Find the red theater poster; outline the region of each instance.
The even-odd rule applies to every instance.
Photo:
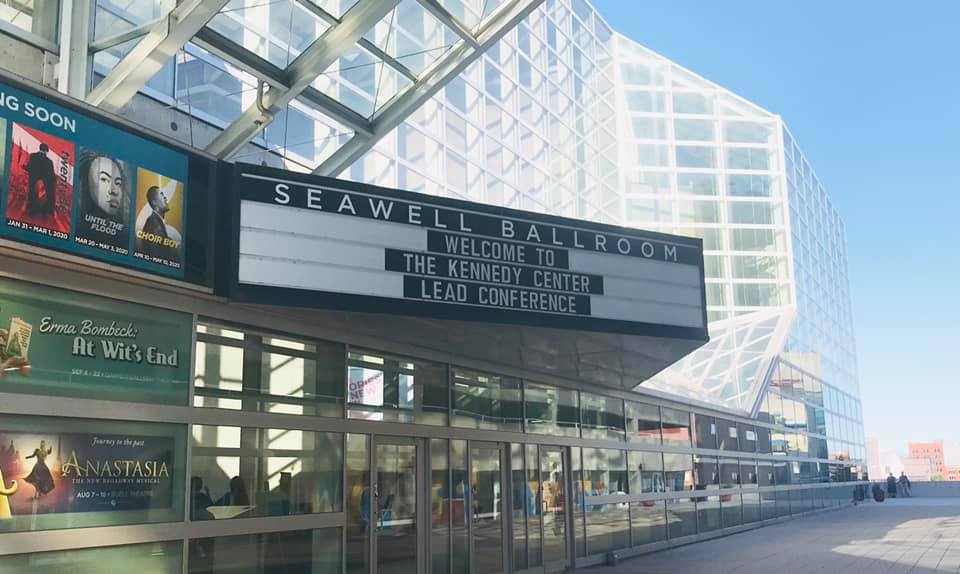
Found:
[[[9,186],[6,213],[8,225],[60,239],[68,239],[71,227],[75,153],[75,144],[29,127],[14,122],[12,129],[9,171]]]

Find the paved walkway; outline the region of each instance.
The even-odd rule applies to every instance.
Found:
[[[907,573],[960,572],[960,499],[915,498],[896,499],[818,514],[734,535],[625,560],[616,566],[579,569],[577,574],[687,574],[764,573],[785,574],[819,572],[834,573]]]

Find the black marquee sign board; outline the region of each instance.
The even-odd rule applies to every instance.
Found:
[[[231,240],[233,244],[227,296],[242,302],[559,328],[707,341],[702,245],[701,240],[539,214],[238,163],[234,167]]]

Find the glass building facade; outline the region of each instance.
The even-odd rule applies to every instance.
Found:
[[[711,342],[630,392],[598,388],[569,375],[555,377],[393,345],[373,334],[338,337],[317,325],[182,295],[169,304],[125,285],[80,281],[77,289],[185,312],[193,331],[190,381],[180,403],[159,405],[135,399],[16,396],[6,409],[30,406],[30,415],[3,410],[9,431],[135,434],[169,441],[174,496],[167,509],[13,521],[0,535],[0,571],[54,571],[64,564],[117,564],[118,571],[181,572],[273,571],[474,573],[549,572],[600,562],[609,551],[641,552],[732,532],[786,517],[849,504],[863,473],[864,443],[842,220],[783,119],[618,34],[585,0],[549,0],[535,5],[487,46],[482,34],[516,3],[490,0],[403,0],[391,8],[248,139],[221,158],[331,175],[366,183],[582,219],[702,238]],[[172,53],[123,108],[124,119],[192,148],[212,150],[271,91],[287,89],[289,67],[324,34],[343,25],[366,0],[229,0]],[[23,51],[8,69],[83,99],[99,87],[178,5],[171,1],[89,0],[89,29],[70,11],[85,3],[29,2],[0,6],[0,35]],[[81,79],[52,76],[47,62],[63,61],[77,34],[88,34],[89,57]],[[485,49],[439,85],[429,85],[450,57],[469,46]],[[404,99],[422,85],[425,96],[402,114]]]

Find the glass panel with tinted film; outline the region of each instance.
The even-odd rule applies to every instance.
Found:
[[[543,538],[542,552],[544,564],[566,563],[566,518],[567,498],[565,488],[565,468],[563,458],[563,451],[557,448],[541,447],[541,481],[540,485]]]
[[[582,438],[617,440],[623,440],[624,434],[624,416],[622,400],[605,396],[581,392],[580,399]]]
[[[182,572],[182,545],[181,541],[142,544],[56,551],[0,556],[0,572],[9,573],[49,574],[99,572],[104,572],[107,564],[110,572],[151,573],[173,574]]]
[[[333,512],[342,511],[343,434],[284,429],[268,429],[243,427],[192,425],[193,440],[191,478],[191,519],[198,520],[240,518]]]
[[[504,571],[503,515],[500,506],[503,495],[500,448],[496,445],[487,446],[475,444],[471,448],[471,480],[472,534],[473,542],[471,553],[474,558],[472,572],[476,574],[496,574]]]
[[[519,379],[488,374],[469,370],[458,367],[451,367],[453,390],[453,426],[471,428],[513,431],[518,432],[522,430],[522,393]]]
[[[0,498],[3,513],[2,529],[6,532],[182,521],[183,517],[184,476],[186,471],[184,426],[162,424],[3,415],[0,419],[0,484],[6,491]]]
[[[627,437],[630,442],[649,444],[661,444],[661,438],[660,407],[626,400],[625,405]]]
[[[194,539],[189,542],[188,573],[193,574],[232,574],[240,572],[247,574],[270,574],[276,572],[338,572],[341,567],[341,532],[339,528],[316,529]]]
[[[663,444],[675,446],[691,446],[691,428],[690,413],[683,411],[664,407],[661,408],[662,426],[662,436]]]
[[[526,413],[526,432],[542,434],[553,434],[562,436],[579,437],[579,406],[578,395],[576,391],[532,383],[525,383],[524,394]]]
[[[376,540],[376,562],[378,574],[404,574],[416,571],[418,550],[417,527],[417,459],[416,444],[401,444],[377,443],[375,449],[374,509]]]
[[[445,365],[421,360],[387,355],[371,351],[351,350],[348,355],[349,362],[348,377],[348,417],[356,419],[438,425],[446,425],[449,397]]]
[[[524,444],[512,443],[510,447],[510,481],[512,508],[511,510],[513,530],[513,566],[515,570],[523,570],[527,568],[529,563],[528,556],[527,517],[532,499],[530,486],[526,482],[524,459]]]
[[[757,452],[757,432],[755,426],[742,423],[737,423],[739,438],[739,450],[743,452]]]

